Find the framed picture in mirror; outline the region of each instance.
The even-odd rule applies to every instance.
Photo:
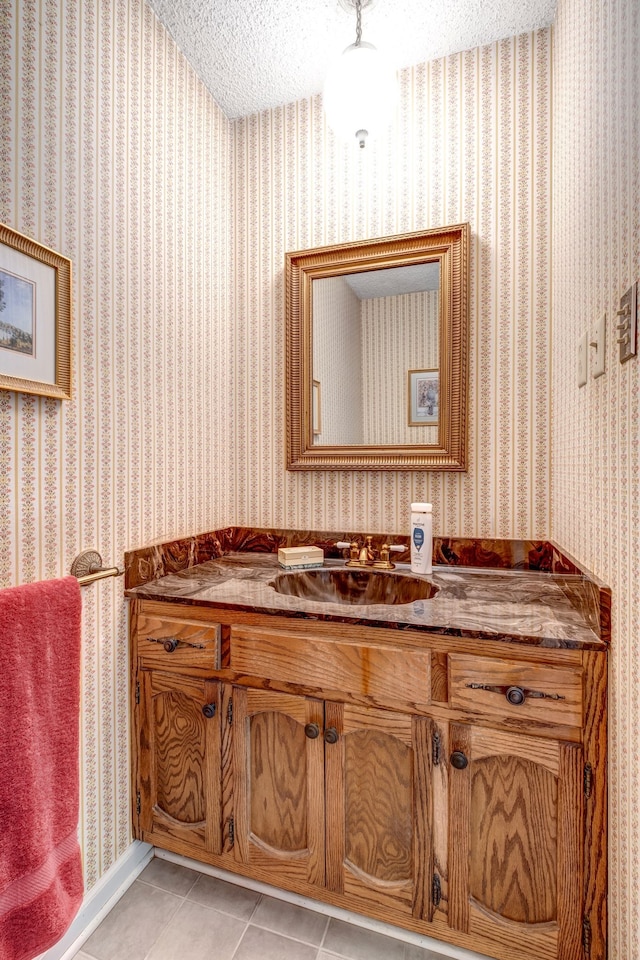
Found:
[[[408,370],[408,426],[419,426],[425,424],[437,424],[439,416],[439,369]]]

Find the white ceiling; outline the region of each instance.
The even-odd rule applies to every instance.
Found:
[[[439,290],[439,262],[429,262],[427,263],[368,271],[346,275],[344,279],[353,292],[360,300],[392,296],[417,292]]]
[[[350,0],[156,0],[147,0],[228,117],[234,119],[320,93],[329,62],[355,40],[355,11],[346,9]],[[555,14],[556,0],[374,0],[367,9],[363,0],[362,38],[384,50],[398,69],[550,25]]]

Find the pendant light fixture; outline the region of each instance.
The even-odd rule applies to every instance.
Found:
[[[356,7],[356,41],[345,49],[342,54],[331,66],[325,82],[323,97],[324,108],[329,125],[337,135],[346,140],[356,137],[359,147],[364,148],[368,139],[378,136],[391,122],[397,99],[397,83],[395,72],[384,56],[372,44],[362,41],[361,17],[363,0],[342,0],[343,6]]]

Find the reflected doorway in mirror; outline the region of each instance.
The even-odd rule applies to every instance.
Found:
[[[321,388],[320,381],[316,380],[313,380],[312,401],[312,406],[313,410],[312,414],[313,432],[313,436],[318,436],[322,433],[321,420]]]
[[[426,370],[408,370],[408,426],[417,426],[428,424],[434,425],[438,423],[439,415],[439,369],[428,369]]]

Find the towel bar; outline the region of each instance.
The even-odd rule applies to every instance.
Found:
[[[101,555],[96,550],[88,550],[79,554],[72,563],[70,573],[77,578],[80,585],[84,586],[101,579],[123,575],[124,571],[116,567],[103,568]]]

